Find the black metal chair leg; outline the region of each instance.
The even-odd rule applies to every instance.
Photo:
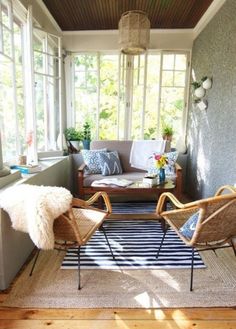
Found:
[[[80,266],[81,268],[80,263],[80,246],[78,246],[78,290],[81,290],[81,285],[80,270]]]
[[[115,258],[111,247],[109,241],[105,230],[103,225],[100,226],[100,227],[103,232],[104,235],[108,246],[110,250],[113,260],[115,261]]]
[[[192,253],[191,268],[191,272],[190,287],[190,291],[193,291],[193,276],[194,262],[194,254],[195,250],[194,252],[194,247],[192,247]]]
[[[40,249],[37,249],[33,264],[30,272],[29,276],[32,276],[36,263],[40,252]]]
[[[159,255],[160,252],[165,238],[168,228],[166,228],[166,227],[162,229],[164,230],[163,233],[162,239],[160,244],[156,255],[156,259],[158,259]]]
[[[233,249],[235,257],[236,257],[236,249],[234,245],[233,240],[231,240],[231,245]]]

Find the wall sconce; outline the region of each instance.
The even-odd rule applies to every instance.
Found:
[[[198,104],[196,105],[200,108],[199,109],[203,110],[207,109],[208,105],[208,103],[206,99],[203,99],[206,94],[206,90],[210,89],[212,86],[212,78],[205,76],[199,81],[195,81],[190,84],[194,87],[193,88],[194,104]]]

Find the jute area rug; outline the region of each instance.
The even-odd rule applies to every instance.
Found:
[[[148,270],[82,270],[82,290],[77,291],[77,270],[61,270],[60,267],[64,254],[56,251],[47,251],[41,253],[33,275],[29,277],[31,263],[27,266],[18,279],[3,306],[17,307],[44,308],[139,308],[162,308],[227,306],[236,306],[236,259],[231,249],[222,249],[217,251],[217,257],[211,250],[200,254],[208,268],[194,270],[194,292],[189,292],[190,269]]]

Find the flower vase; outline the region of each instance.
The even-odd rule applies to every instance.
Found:
[[[165,181],[165,169],[164,168],[160,168],[159,173],[159,180],[160,184],[163,184]]]

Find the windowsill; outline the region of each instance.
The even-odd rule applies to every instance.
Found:
[[[0,178],[0,189],[4,189],[11,186],[15,184],[27,183],[28,180],[33,177],[40,174],[58,163],[68,157],[64,156],[59,156],[57,157],[52,157],[40,159],[39,164],[41,166],[42,170],[36,173],[28,174],[24,174],[19,172],[21,171],[15,169],[10,171],[12,172],[8,175]]]

